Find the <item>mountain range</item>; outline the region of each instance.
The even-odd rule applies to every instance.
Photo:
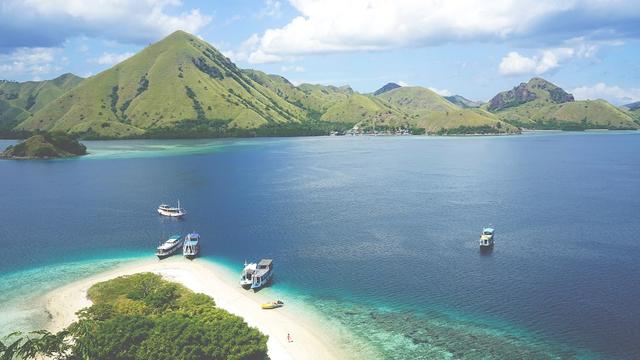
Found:
[[[580,130],[593,128],[626,129],[640,129],[639,106],[617,108],[603,100],[589,101],[575,101],[572,95],[541,78],[534,78],[511,89],[498,94],[486,104],[471,101],[459,95],[444,97],[427,88],[389,83],[370,95],[359,93],[347,86],[340,87],[309,84],[294,85],[284,77],[238,67],[209,43],[182,31],[177,31],[120,63],[94,76],[84,79],[68,73],[52,80],[19,83],[6,81],[0,82],[0,129],[3,135],[41,131],[64,132],[86,138],[206,137],[316,135],[347,131],[355,126],[362,130],[410,129],[412,133],[445,134],[478,134],[519,133],[522,128]]]

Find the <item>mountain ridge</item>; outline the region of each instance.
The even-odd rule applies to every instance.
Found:
[[[45,131],[62,132],[84,138],[152,138],[319,135],[344,132],[357,127],[360,131],[408,129],[415,134],[484,134],[517,133],[523,128],[580,130],[590,128],[636,129],[639,125],[633,118],[630,110],[620,110],[603,101],[581,102],[557,86],[541,78],[536,78],[496,95],[490,102],[482,106],[459,95],[444,97],[424,87],[403,87],[395,83],[387,83],[372,94],[362,94],[347,86],[308,84],[294,85],[285,77],[250,69],[241,69],[208,43],[183,31],[177,31],[119,63],[85,80],[68,73],[47,82],[61,88],[59,96],[53,99],[45,98],[27,111],[23,95],[21,108],[14,99],[0,99],[0,124],[13,133]],[[3,81],[0,86],[26,87],[28,83],[16,83]]]

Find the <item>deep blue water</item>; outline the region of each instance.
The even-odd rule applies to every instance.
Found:
[[[242,140],[175,141],[169,144],[198,150],[108,154],[103,150],[121,146],[148,149],[164,142],[89,142],[97,156],[63,161],[0,161],[0,275],[91,258],[112,259],[135,253],[152,252],[160,238],[176,231],[198,230],[204,238],[203,253],[231,263],[262,257],[276,258],[277,286],[303,293],[318,310],[352,329],[387,358],[488,357],[505,358],[640,358],[640,133],[567,133],[497,137],[346,137]],[[174,202],[179,198],[190,214],[182,221],[159,218],[154,210],[160,202]],[[491,224],[496,228],[496,247],[492,253],[481,254],[476,243],[483,226]]]

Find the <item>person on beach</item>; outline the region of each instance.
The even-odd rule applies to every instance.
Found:
[[[290,335],[290,333],[288,333],[287,336],[287,340],[289,343],[293,341]]]

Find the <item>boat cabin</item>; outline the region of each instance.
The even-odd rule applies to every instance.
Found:
[[[489,247],[493,246],[494,242],[493,238],[494,234],[494,229],[492,228],[484,228],[479,240],[481,248],[482,247]]]
[[[270,279],[272,274],[273,266],[273,259],[263,259],[258,262],[256,271],[253,275],[252,282],[252,288],[254,289],[259,288],[266,284]]]

